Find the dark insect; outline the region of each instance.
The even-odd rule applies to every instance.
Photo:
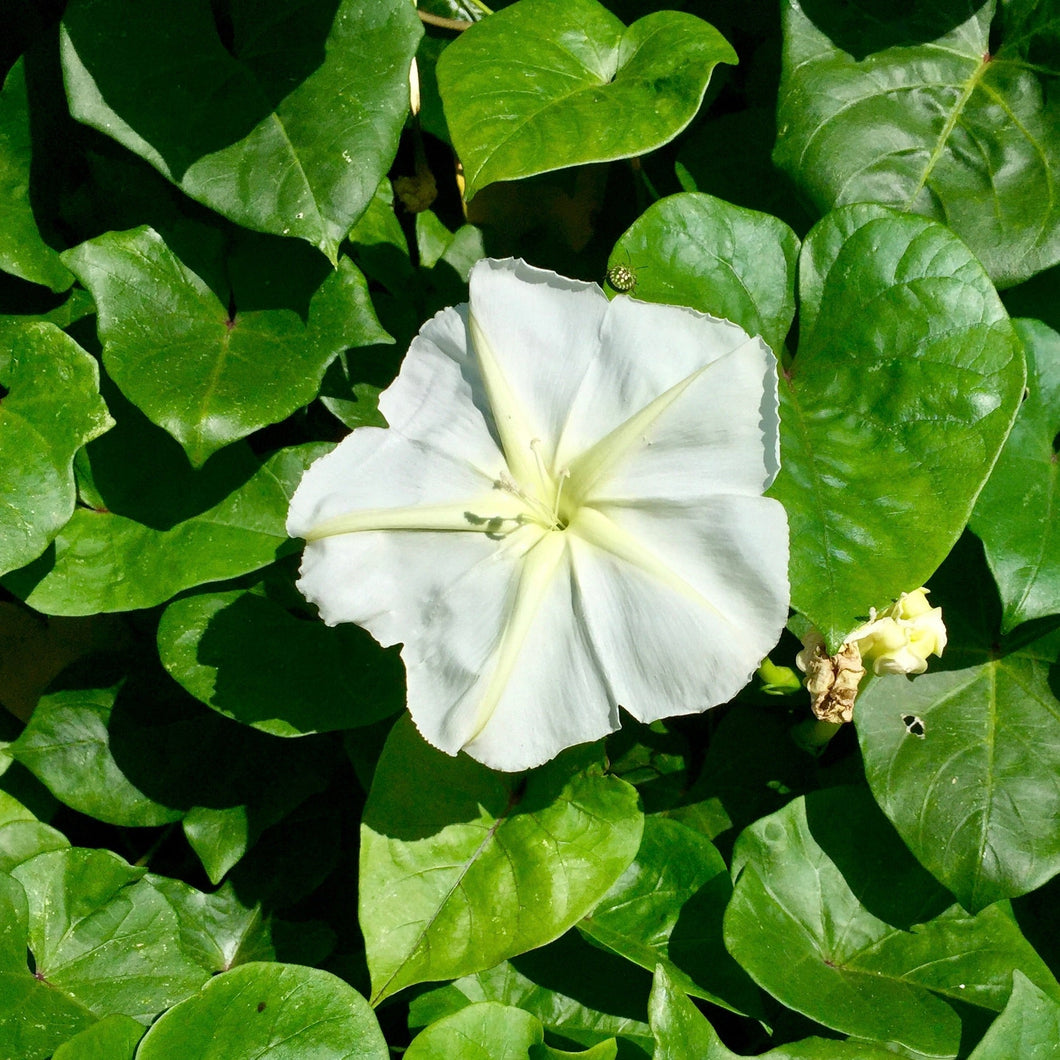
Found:
[[[925,737],[925,727],[923,721],[918,717],[914,715],[903,715],[902,720],[909,734],[922,739]]]
[[[606,274],[606,280],[614,290],[624,293],[634,290],[637,282],[636,274],[630,266],[620,264],[609,268]]]

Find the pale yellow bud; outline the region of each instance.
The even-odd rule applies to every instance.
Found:
[[[927,601],[925,587],[910,593],[903,593],[895,603],[880,613],[871,612],[870,621],[852,632],[846,642],[857,642],[863,660],[877,674],[920,674],[927,669],[928,655],[940,656],[948,641],[941,608],[932,608]]]

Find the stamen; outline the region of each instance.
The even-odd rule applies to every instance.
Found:
[[[556,528],[563,528],[563,524],[559,516],[560,503],[564,482],[571,477],[569,468],[563,468],[558,473],[558,483],[552,513],[553,526]]]

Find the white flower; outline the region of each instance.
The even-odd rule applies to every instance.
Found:
[[[764,343],[733,324],[682,308],[644,303],[622,296],[609,303],[600,288],[509,260],[478,262],[470,278],[470,304],[444,310],[424,325],[379,405],[390,429],[359,428],[307,471],[292,501],[287,531],[308,541],[299,586],[329,624],[356,621],[384,645],[403,643],[410,713],[426,740],[451,755],[462,749],[494,769],[521,770],[545,762],[565,747],[599,738],[619,726],[619,705],[643,722],[703,710],[732,698],[780,635],[788,607],[786,514],[780,504],[761,495],[779,470],[775,359]]]

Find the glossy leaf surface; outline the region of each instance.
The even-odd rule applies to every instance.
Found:
[[[142,228],[124,233],[109,233],[67,252],[63,259],[96,299],[105,368],[130,400],[181,443],[196,468],[218,449],[282,418],[315,397],[327,365],[346,347],[387,339],[372,311],[363,277],[346,257],[320,287],[308,307],[307,321],[290,309],[233,310],[223,305],[202,279],[183,264],[154,230]]]
[[[1056,263],[1060,256],[1060,204],[1056,176],[1060,168],[1060,128],[1053,84],[1060,69],[1060,48],[1039,48],[1031,62],[1026,51],[1035,36],[1049,33],[1051,4],[1024,5],[1025,19],[1003,19],[998,45],[991,42],[994,1],[884,8],[871,20],[839,3],[784,0],[784,72],[780,89],[776,159],[820,210],[859,201],[872,201],[943,220],[966,242],[1000,286],[1008,286]]]
[[[189,587],[254,571],[272,562],[279,552],[292,548],[283,525],[290,497],[304,469],[321,451],[319,446],[284,449],[256,468],[243,458],[245,479],[223,500],[203,510],[193,510],[164,527],[152,526],[108,510],[79,508],[54,541],[54,549],[34,565],[6,578],[4,584],[33,607],[47,614],[76,615],[150,607]],[[193,505],[197,497],[175,496],[176,506]]]
[[[1001,630],[1007,632],[1023,622],[1060,612],[1060,469],[1055,442],[1060,434],[1060,334],[1038,321],[1023,320],[1015,322],[1028,360],[1028,392],[999,460],[977,503],[969,526],[984,542],[989,563],[1001,593],[1004,610]]]
[[[407,718],[394,728],[377,768],[362,824],[359,913],[376,1001],[414,983],[464,975],[553,940],[590,910],[633,860],[643,825],[634,788],[593,768],[591,754],[569,754],[526,776],[524,791],[517,777],[496,773],[461,755],[453,760],[424,743]]]
[[[911,681],[901,677],[876,680],[856,705],[856,723],[868,780],[876,800],[919,860],[972,911],[1037,888],[1060,870],[1060,836],[1055,825],[1060,812],[1060,702],[1056,697],[1055,670],[1060,648],[1060,635],[1055,631],[1036,638],[998,639],[992,585],[972,549],[962,550],[963,570],[953,564],[931,598],[949,616],[950,638],[942,663]],[[911,734],[904,718],[919,718],[923,736]]]
[[[20,60],[8,71],[0,96],[0,270],[59,291],[71,286],[73,277],[61,262],[58,252],[45,242],[39,231],[30,194],[32,146],[24,62]]]
[[[939,224],[872,205],[855,205],[832,213],[810,232],[800,258],[800,338],[794,364],[781,381],[781,473],[771,491],[786,506],[791,530],[792,603],[837,647],[873,606],[884,607],[903,592],[922,586],[956,541],[1013,421],[1023,391],[1025,368],[1020,342],[986,274],[960,241]]]
[[[785,1005],[843,1033],[936,1056],[955,1056],[961,1036],[961,1019],[947,1001],[959,1000],[999,1012],[1007,1000],[1012,969],[1019,968],[1052,996],[1060,996],[1060,988],[1006,911],[995,905],[972,917],[953,904],[944,890],[932,884],[862,788],[838,787],[814,793],[755,823],[743,833],[734,850],[735,889],[725,920],[725,939],[730,952],[762,986]]]
[[[199,1060],[283,1060],[311,1056],[316,1060],[388,1060],[388,1051],[376,1018],[363,998],[342,980],[320,969],[273,963],[248,963],[209,980],[199,993],[165,1013],[151,1028],[137,1051],[137,1060],[165,1060],[177,1056],[194,1056]]]
[[[738,323],[749,335],[761,335],[779,358],[795,312],[794,288],[799,242],[794,233],[778,218],[735,206],[706,194],[686,193],[668,197],[650,206],[620,239],[609,259],[609,269],[627,267],[636,279],[632,294],[647,301],[684,305]]]
[[[722,944],[721,920],[732,889],[725,861],[707,838],[677,822],[657,817],[647,817],[639,851],[631,865],[578,928],[593,940],[652,972],[660,964],[684,992],[745,1014],[762,1014],[758,992],[741,968],[729,957]]]
[[[71,339],[51,324],[37,323],[0,331],[0,389],[6,392],[0,401],[0,573],[11,571],[37,558],[73,514],[76,496],[73,468],[74,456],[80,447],[109,429],[113,422],[99,393],[99,371],[97,363]]]
[[[421,31],[411,6],[401,0],[334,0],[321,4],[292,6],[281,0],[245,0],[230,5],[230,40],[223,40],[207,0],[194,0],[174,6],[163,0],[148,0],[131,8],[120,0],[80,0],[66,8],[62,30],[62,59],[71,112],[147,160],[188,195],[251,229],[306,239],[336,263],[339,243],[365,207],[392,160],[408,106],[407,71]]]
[[[716,64],[737,62],[734,50],[713,27],[692,15],[671,11],[654,12],[627,27],[595,0],[525,0],[475,25],[444,51],[437,66],[438,82],[453,143],[463,162],[469,198],[486,185],[566,167],[629,157],[659,148],[682,130],[696,114]]]

